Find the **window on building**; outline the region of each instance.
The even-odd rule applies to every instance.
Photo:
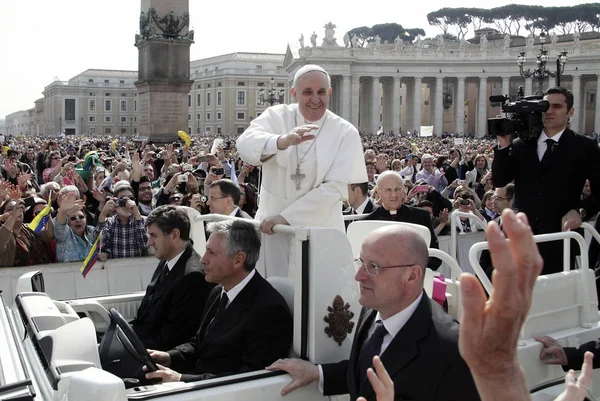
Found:
[[[222,92],[218,91],[220,92],[217,92],[217,106],[222,106]]]
[[[127,121],[127,117],[125,116],[121,116],[120,118],[120,122],[122,123],[126,123]]]
[[[132,121],[137,122],[137,118],[135,115],[133,118],[134,120]]]
[[[88,78],[88,82],[90,83],[93,83],[94,81],[94,80],[90,78],[89,80]]]
[[[127,93],[121,93],[121,97],[127,97]]]
[[[245,120],[245,112],[237,112],[237,120]]]
[[[199,125],[196,129],[196,133],[199,134],[201,133],[201,128]]]
[[[192,99],[191,95],[188,95],[188,107],[192,107]]]
[[[121,127],[120,131],[122,135],[123,134],[127,134],[127,128],[125,127]]]
[[[104,129],[104,133],[109,135],[112,134],[112,130],[111,127],[105,127]]]
[[[89,116],[89,122],[96,122],[96,116]]]
[[[201,119],[201,113],[198,113],[196,116],[197,121],[200,121]]]
[[[125,84],[125,81],[124,80],[120,80],[120,84]]]
[[[218,82],[217,85],[217,87],[221,87],[222,86],[222,82]]]
[[[276,70],[282,70],[283,68],[283,66],[276,66]]]
[[[217,129],[217,134],[221,134],[222,132],[222,130],[220,126],[218,126]]]
[[[258,112],[256,117],[258,118],[262,113],[260,112]]]
[[[246,104],[245,97],[245,92],[243,91],[238,91],[237,94],[237,104],[238,106],[242,106]]]
[[[96,132],[96,131],[95,127],[89,127],[89,134],[95,134]]]
[[[105,81],[104,79],[104,83],[107,83],[108,85],[109,81],[107,78]]]
[[[197,97],[196,107],[200,107],[201,105],[201,94],[199,93],[198,92]]]
[[[202,88],[201,84],[198,84],[197,87],[197,89],[201,89]]]
[[[134,100],[134,112],[137,112],[137,100]]]
[[[217,120],[221,120],[222,118],[222,114],[221,112],[217,112]]]
[[[262,65],[256,65],[256,70],[262,70]]]
[[[206,113],[206,120],[210,120],[211,118],[211,113]]]
[[[188,121],[192,120],[191,119],[191,114],[188,114]]]
[[[65,117],[64,115],[65,120],[70,121],[76,120],[75,119],[75,99],[65,99]]]
[[[96,100],[94,99],[90,99],[88,103],[88,110],[91,112],[95,112],[96,110]]]
[[[209,107],[211,106],[211,93],[207,93],[206,96],[207,94],[206,106]]]
[[[263,82],[258,82],[257,85],[259,87],[264,87],[265,85],[265,83]]]
[[[134,127],[133,129],[133,133],[136,134],[137,134],[138,130],[137,132],[137,127]]]
[[[105,116],[104,118],[104,122],[109,123],[113,122],[112,121],[112,117],[110,116]]]
[[[242,133],[246,130],[245,129],[244,127],[237,127],[237,134],[239,135],[244,134]]]
[[[207,86],[207,88],[211,88],[211,83],[208,83]]]
[[[120,103],[120,111],[123,112],[127,112],[127,101],[125,100],[121,100]]]
[[[105,108],[104,106],[105,111],[112,111],[112,101],[110,100],[105,100]]]
[[[96,96],[96,92],[90,92],[89,95],[91,97],[95,97]]]
[[[243,81],[238,81],[237,84],[237,86],[245,86],[245,82]]]
[[[595,104],[596,100],[596,93],[590,92],[589,95],[589,103],[591,104]]]
[[[281,83],[277,83],[277,87],[285,87],[285,84],[280,82]]]
[[[110,97],[111,95],[111,93],[105,93],[104,96],[106,97]]]
[[[211,132],[211,128],[212,127],[208,126],[206,127],[205,128],[205,132],[209,133]]]

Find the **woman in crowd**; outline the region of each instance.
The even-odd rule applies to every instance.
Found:
[[[29,224],[44,208],[47,204],[47,201],[39,197],[36,196],[25,199],[26,210],[24,214],[24,223]]]
[[[37,237],[23,222],[25,207],[22,199],[8,199],[0,208],[0,223],[2,224],[0,228],[0,267],[24,266],[51,263],[52,259],[49,254],[48,249],[53,237],[53,230],[51,219]]]
[[[495,219],[500,215],[493,211],[493,199],[494,191],[487,191],[483,196],[481,204],[481,208],[479,212],[487,222],[491,221]]]
[[[475,163],[474,161],[475,168],[467,172],[465,179],[469,188],[475,189],[477,186],[477,184],[481,182],[482,178],[486,176],[490,170],[487,159],[483,154],[478,154],[475,158]]]
[[[44,183],[47,183],[53,180],[61,171],[63,163],[63,159],[58,151],[51,151],[48,155],[46,162],[46,167],[42,174]]]
[[[253,186],[249,184],[241,183],[239,184],[240,190],[240,200],[238,206],[239,208],[253,217],[255,216],[257,210],[257,206],[256,195]]]
[[[61,200],[61,204],[58,210],[54,232],[56,240],[56,262],[69,262],[85,260],[91,249],[95,240],[93,226],[87,226],[85,213],[83,212],[84,202],[78,199],[76,193],[67,193]]]

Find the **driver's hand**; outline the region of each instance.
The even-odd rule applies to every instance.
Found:
[[[166,382],[174,382],[181,381],[181,374],[167,367],[157,364],[159,370],[153,372],[149,372],[145,374],[145,379],[161,379],[163,383]],[[147,366],[143,366],[143,371],[147,371]]]
[[[157,364],[161,364],[165,366],[170,366],[171,362],[171,358],[169,354],[167,352],[149,349],[147,350],[150,356]]]

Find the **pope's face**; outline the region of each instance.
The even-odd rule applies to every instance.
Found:
[[[308,122],[314,122],[322,118],[328,107],[332,90],[329,86],[328,80],[326,75],[319,71],[312,71],[300,77],[296,83],[296,87],[291,89],[294,100],[298,102],[299,108],[301,113]]]

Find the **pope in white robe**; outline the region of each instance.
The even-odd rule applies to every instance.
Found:
[[[250,127],[237,139],[237,149],[242,160],[253,165],[262,165],[262,178],[259,207],[255,218],[261,222],[261,231],[271,235],[273,224],[286,224],[305,227],[330,227],[345,231],[342,216],[342,202],[348,198],[347,184],[366,182],[367,178],[361,141],[357,129],[350,123],[327,109],[331,92],[330,78],[326,71],[316,65],[307,65],[297,71],[291,92],[296,104],[272,106],[251,122]],[[267,276],[287,276],[290,250],[290,237],[283,234],[263,236],[262,255],[256,267]]]

